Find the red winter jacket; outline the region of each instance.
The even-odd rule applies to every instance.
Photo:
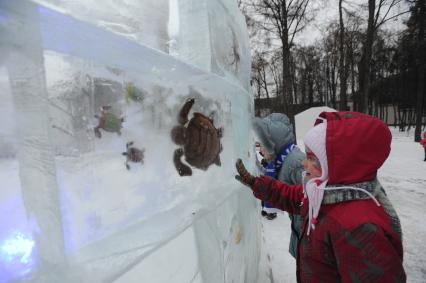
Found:
[[[406,277],[402,264],[403,255],[401,234],[395,228],[394,222],[396,215],[392,217],[385,211],[383,206],[377,206],[372,199],[343,200],[330,204],[324,205],[324,199],[319,213],[315,229],[307,237],[306,228],[308,205],[308,199],[304,199],[303,185],[289,185],[262,175],[257,178],[252,188],[253,192],[256,197],[292,214],[301,214],[305,219],[304,231],[298,245],[297,270],[298,282],[406,282]],[[391,136],[387,126],[379,120],[364,114],[353,112],[324,112],[320,115],[327,120],[326,145],[329,173],[329,180],[328,185],[347,185],[374,180],[378,169],[389,155]]]
[[[425,148],[426,148],[426,131],[423,135],[423,138],[420,142],[421,145]]]

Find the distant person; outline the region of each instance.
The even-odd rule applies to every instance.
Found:
[[[254,129],[257,136],[261,152],[265,159],[264,165],[267,169],[265,175],[284,182],[291,185],[296,184],[302,184],[302,177],[303,167],[301,163],[305,156],[303,152],[296,146],[295,136],[293,132],[293,127],[289,119],[285,114],[279,113],[273,113],[263,118],[255,118],[253,124]],[[298,239],[300,237],[302,224],[302,218],[298,215],[289,214],[291,222],[291,234],[289,247],[289,251],[292,256],[296,258]],[[264,202],[266,207],[271,207],[270,204]]]
[[[403,250],[400,220],[377,179],[377,171],[389,156],[392,136],[387,126],[377,118],[357,112],[322,112],[313,127],[304,138],[306,158],[303,162],[304,170],[303,185],[290,185],[266,176],[254,177],[245,168],[240,158],[236,164],[238,174],[235,178],[251,188],[255,197],[270,203],[275,207],[303,217],[304,223],[297,253],[297,274],[298,282],[406,282],[406,276],[403,265]]]
[[[423,138],[420,142],[421,145],[423,146],[425,155],[424,160],[426,163],[426,132],[423,133]]]

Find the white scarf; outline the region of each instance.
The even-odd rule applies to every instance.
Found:
[[[308,224],[307,235],[311,234],[310,233],[310,228],[315,229],[315,224],[317,223],[317,219],[323,198],[325,188],[329,179],[325,177],[323,181],[324,171],[323,174],[320,178],[313,178],[307,181],[304,186],[304,191],[305,197],[307,197],[309,201],[309,206],[308,210],[309,220]],[[305,180],[306,176],[306,172],[302,172],[302,176]]]

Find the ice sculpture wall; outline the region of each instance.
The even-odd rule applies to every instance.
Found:
[[[0,194],[0,283],[15,280],[26,282],[246,282],[256,282],[259,247],[259,228],[257,204],[253,197],[234,180],[234,162],[238,156],[249,162],[254,157],[249,126],[253,105],[248,83],[250,68],[247,36],[243,17],[232,0],[200,1],[183,0],[159,1],[103,1],[101,6],[96,1],[35,0],[0,1],[0,176],[2,187]],[[188,118],[198,111],[211,116],[216,128],[223,128],[221,165],[211,164],[206,171],[194,167],[192,176],[180,177],[174,165],[173,156],[178,146],[171,140],[170,131],[178,123],[177,116],[184,103],[192,97],[195,102]],[[126,144],[132,141],[134,147],[144,151],[143,162],[125,164]],[[97,118],[103,110],[110,116],[105,123]]]
[[[177,37],[177,46],[178,52],[177,57],[198,67],[208,72],[212,72],[227,78],[229,81],[237,83],[249,91],[250,85],[250,53],[248,41],[248,36],[245,24],[245,20],[234,1],[186,0],[188,1],[179,1],[180,33]]]

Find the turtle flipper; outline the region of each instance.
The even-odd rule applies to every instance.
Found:
[[[209,115],[208,117],[211,122],[213,123],[214,122],[214,118],[216,113],[215,111],[212,111]]]
[[[145,149],[141,149],[141,158],[140,163],[143,164],[144,164],[144,157]]]
[[[100,127],[96,127],[95,126],[94,131],[96,137],[101,138],[102,136],[101,132],[99,128]]]
[[[126,144],[126,149],[127,149],[135,143],[132,141],[128,142]]]
[[[130,166],[128,164],[129,156],[128,158],[128,153],[126,152],[122,152],[122,155],[125,156],[126,156],[126,158],[125,165],[127,170],[130,170]]]
[[[182,108],[179,113],[178,119],[178,123],[182,125],[185,125],[188,121],[188,114],[193,105],[195,101],[193,98],[189,98],[191,99],[188,99]]]
[[[222,138],[223,136],[223,128],[222,127],[218,129],[217,130],[217,134],[219,138]]]
[[[180,149],[176,149],[174,153],[173,159],[175,167],[177,170],[180,176],[190,176],[192,175],[192,171],[190,167],[182,163],[181,158],[183,155],[183,149],[179,148]]]
[[[220,157],[218,154],[214,162],[217,166],[221,166],[221,162]]]

